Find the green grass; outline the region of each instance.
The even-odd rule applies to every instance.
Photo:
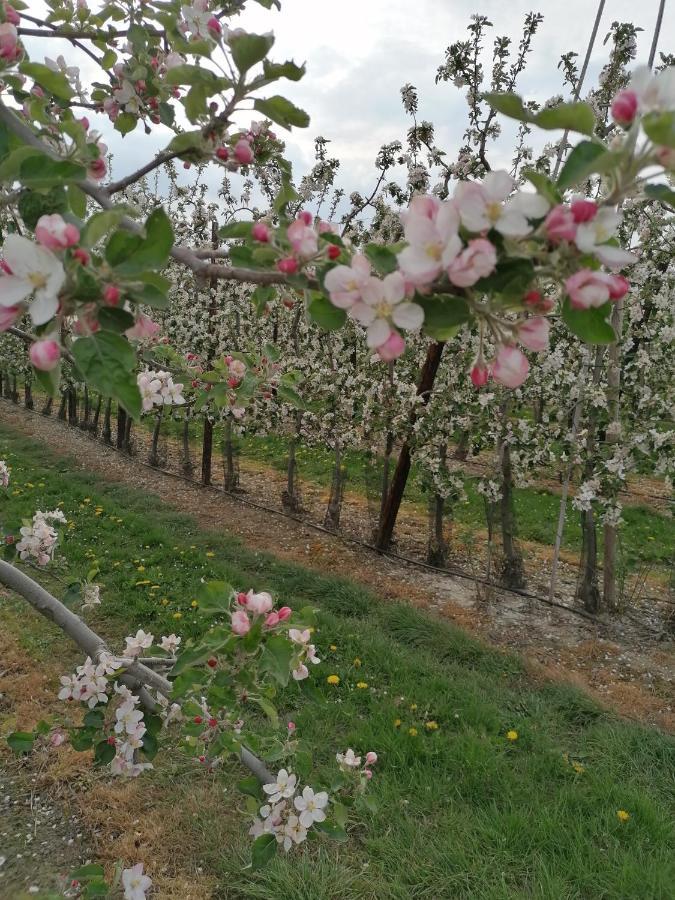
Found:
[[[324,663],[312,673],[321,696],[341,702],[314,702],[291,686],[281,698],[281,706],[292,712],[300,735],[317,746],[316,764],[329,765],[337,749],[375,750],[381,755],[370,790],[378,810],[351,828],[349,844],[315,846],[276,861],[261,874],[243,870],[248,851],[245,819],[230,824],[228,844],[215,824],[186,819],[206,870],[216,874],[220,886],[214,897],[279,900],[403,900],[409,898],[487,900],[538,898],[549,900],[655,900],[675,897],[673,809],[675,805],[675,742],[659,732],[626,722],[600,709],[589,697],[563,684],[534,685],[526,676],[519,659],[486,647],[447,623],[404,605],[382,602],[353,581],[325,576],[247,549],[224,530],[206,532],[155,497],[89,476],[29,440],[5,431],[0,437],[0,453],[13,467],[13,483],[1,514],[5,525],[59,502],[76,527],[66,533],[63,549],[74,574],[82,576],[96,559],[105,603],[95,619],[103,632],[126,633],[136,626],[198,634],[204,625],[189,603],[200,578],[224,578],[241,588],[269,589],[291,606],[314,604],[322,609],[317,644]],[[174,798],[190,788],[172,780],[171,768],[147,776]],[[342,678],[339,688],[329,688],[324,679],[333,672]],[[623,826],[616,818],[617,809],[628,809],[632,819]],[[582,763],[586,771],[577,775],[562,754]],[[239,775],[235,773],[222,775],[228,792]],[[504,738],[509,728],[520,735],[513,745]],[[439,731],[426,732],[425,721],[438,721]],[[359,679],[368,682],[368,690],[355,689]],[[222,816],[233,807],[226,797]]]

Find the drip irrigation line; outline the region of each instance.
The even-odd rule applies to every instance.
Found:
[[[89,440],[117,453],[131,461],[153,471],[174,478],[194,487],[210,490],[228,497],[242,504],[282,518],[291,520],[305,527],[328,535],[344,544],[352,544],[397,561],[442,575],[450,576],[492,588],[500,592],[535,601],[585,619],[601,627],[607,627],[611,624],[583,610],[568,606],[522,589],[506,587],[479,576],[472,575],[455,566],[440,567],[387,550],[382,550],[363,540],[333,531],[325,527],[302,518],[251,500],[213,484],[204,484],[179,473],[150,464],[132,456],[121,448],[101,442],[99,438],[89,434]],[[660,636],[662,632],[657,632],[641,624],[643,631],[653,636]],[[34,410],[25,410],[36,416],[41,414]]]

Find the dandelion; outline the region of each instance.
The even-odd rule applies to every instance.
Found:
[[[177,612],[172,615],[173,619],[178,620],[182,618],[182,614],[181,612]]]
[[[145,567],[144,565],[140,565],[137,567],[137,571],[139,572],[143,572],[145,571]]]
[[[198,607],[198,605],[199,605],[197,600],[192,600],[191,602],[191,606],[193,609]]]
[[[417,704],[411,704],[410,706],[410,710],[413,711],[417,710]]]
[[[205,557],[211,558],[215,557],[215,552],[211,551],[207,551],[205,555],[207,556]]]
[[[401,725],[402,724],[401,719],[395,719],[393,724],[395,728],[399,728]]]
[[[367,689],[368,687],[368,683],[363,681],[359,681],[355,686],[359,689]]]
[[[408,728],[408,732],[409,736],[414,737],[418,735],[418,730],[414,727]]]
[[[573,762],[572,765],[573,770],[578,774],[581,774],[585,772],[585,766],[580,763],[576,762]]]
[[[353,665],[356,669],[357,668],[361,667],[362,663],[361,659],[357,657],[353,661]]]
[[[439,726],[437,722],[434,720],[430,720],[425,723],[425,728],[429,731],[433,731],[438,730]]]
[[[337,646],[333,644],[331,644],[329,648],[331,652],[332,650],[334,653],[337,649]]]
[[[339,685],[340,681],[340,677],[336,674],[332,674],[327,677],[327,683],[331,685]]]
[[[507,731],[505,737],[506,735],[507,740],[514,742],[518,739],[518,732],[515,730],[509,730],[510,731]]]
[[[621,809],[617,811],[617,817],[619,821],[623,824],[627,823],[631,816],[627,811]]]

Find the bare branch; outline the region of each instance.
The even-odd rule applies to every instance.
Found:
[[[111,183],[105,188],[110,196],[126,188],[140,179],[147,174],[165,163],[178,157],[183,151],[175,151],[163,150],[154,159],[129,175],[115,182]]]

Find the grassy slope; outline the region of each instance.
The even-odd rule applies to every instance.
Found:
[[[673,825],[675,743],[663,734],[618,720],[566,685],[529,683],[518,660],[485,647],[453,627],[407,607],[381,602],[354,583],[317,574],[245,549],[237,539],[222,532],[204,533],[157,498],[91,479],[24,438],[0,434],[0,455],[13,465],[13,484],[2,516],[6,523],[62,501],[68,518],[75,522],[63,546],[73,573],[83,576],[95,558],[100,564],[105,603],[98,625],[109,633],[126,632],[137,625],[197,634],[202,623],[189,604],[199,576],[222,577],[241,587],[269,588],[293,607],[313,602],[323,610],[318,645],[324,662],[315,678],[322,693],[342,702],[316,705],[290,691],[285,699],[302,735],[318,746],[317,763],[328,763],[337,748],[376,749],[381,756],[371,790],[379,810],[354,829],[349,844],[316,848],[277,862],[260,875],[241,872],[247,849],[244,821],[221,827],[186,816],[184,825],[204,864],[220,878],[218,897],[324,900],[431,898],[584,898],[674,898]],[[149,776],[175,805],[190,790],[189,781],[172,779],[171,769]],[[342,676],[339,688],[329,688],[324,679],[330,672]],[[566,752],[586,768],[579,774],[562,758]],[[619,808],[630,810],[631,820],[622,826],[615,814]],[[439,731],[425,732],[424,723],[432,719],[440,724]],[[511,745],[503,735],[517,728],[519,740]],[[367,690],[355,689],[359,679],[368,682]],[[225,777],[229,787],[236,781],[236,773]]]

